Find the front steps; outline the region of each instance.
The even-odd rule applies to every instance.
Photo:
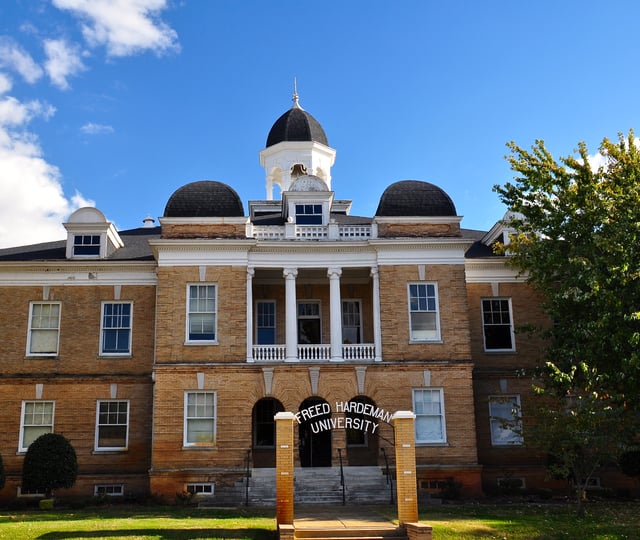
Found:
[[[344,499],[345,504],[357,505],[388,504],[395,500],[395,491],[392,491],[392,484],[387,483],[387,476],[381,467],[376,466],[344,467],[344,494],[340,479],[340,467],[295,468],[294,487],[295,504],[328,505],[342,504]],[[246,479],[232,487],[221,489],[215,493],[215,504],[224,505],[276,506],[275,468],[253,468],[251,474],[247,491]]]

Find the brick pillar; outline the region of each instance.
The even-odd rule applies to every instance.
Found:
[[[293,525],[294,515],[294,427],[295,417],[293,413],[289,412],[280,412],[275,415],[276,429],[276,517],[278,525]]]
[[[415,443],[415,433],[414,429],[415,413],[408,411],[398,411],[392,416],[395,432],[396,473],[398,520],[401,525],[418,521],[417,483],[416,472]]]

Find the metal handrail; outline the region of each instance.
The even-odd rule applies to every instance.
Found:
[[[382,446],[381,451],[383,455],[385,463],[385,467],[387,478],[387,483],[390,487],[390,504],[394,504],[393,487],[393,480],[391,475],[390,470],[388,459],[385,448]]]
[[[344,506],[346,503],[346,489],[344,475],[342,456],[342,449],[338,448],[338,452],[340,468],[340,483],[342,487],[342,505]]]
[[[245,488],[245,506],[249,506],[249,480],[251,475],[250,468],[250,463],[251,449],[247,449],[246,454],[246,468],[245,479],[246,483]]]

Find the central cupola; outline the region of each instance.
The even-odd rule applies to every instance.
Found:
[[[323,128],[317,120],[300,106],[296,87],[294,82],[293,107],[277,119],[269,132],[265,148],[260,153],[260,165],[265,168],[266,180],[266,200],[274,200],[274,186],[278,186],[281,194],[289,190],[292,183],[301,176],[313,175],[321,179],[326,185],[328,190],[331,190],[331,174],[330,170],[335,160],[335,150],[329,147],[327,137]]]

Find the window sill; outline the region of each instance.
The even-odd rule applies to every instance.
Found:
[[[125,448],[121,449],[104,449],[106,450],[98,449],[94,449],[92,452],[93,455],[106,455],[119,454],[123,454],[128,452],[128,448]]]
[[[182,446],[182,450],[190,451],[195,450],[193,451],[215,450],[217,451],[218,449],[217,445],[213,444],[215,445],[189,445],[185,446],[185,445]]]
[[[434,443],[428,442],[416,442],[415,445],[417,447],[448,447],[450,446],[448,442],[432,442]]]
[[[444,344],[444,341],[441,339],[436,339],[432,340],[410,340],[409,343],[411,345],[419,345]]]
[[[60,356],[56,353],[57,354],[45,355],[27,355],[23,358],[26,360],[58,360]]]
[[[511,350],[501,349],[496,349],[494,350],[484,350],[485,355],[486,354],[493,355],[511,355],[516,354],[517,351],[515,349]]]
[[[208,341],[202,340],[204,341],[185,341],[184,344],[186,346],[209,346],[216,345],[220,344],[216,341]]]
[[[100,354],[96,357],[99,359],[131,359],[133,354],[129,353],[125,353],[123,354]]]

